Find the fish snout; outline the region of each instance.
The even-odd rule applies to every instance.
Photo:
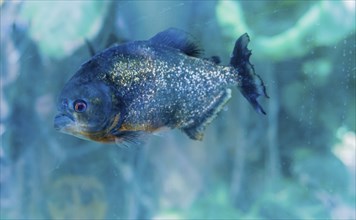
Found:
[[[54,119],[54,127],[56,130],[60,130],[60,131],[64,129],[65,128],[69,127],[70,125],[74,123],[74,118],[71,116],[67,114],[59,113],[61,114],[56,115]]]

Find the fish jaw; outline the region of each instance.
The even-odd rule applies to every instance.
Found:
[[[88,140],[93,141],[104,143],[111,143],[115,142],[116,137],[107,133],[107,130],[91,132],[82,130],[76,121],[75,118],[70,115],[62,113],[60,113],[55,116],[54,123],[54,128],[60,132],[74,136],[84,140]]]
[[[67,114],[59,113],[61,114],[56,115],[54,121],[54,128],[59,131],[65,133],[71,133],[72,128],[75,126],[75,122],[73,117]]]

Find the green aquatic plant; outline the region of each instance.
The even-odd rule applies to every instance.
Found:
[[[283,32],[272,36],[260,36],[254,35],[254,31],[253,27],[249,27],[245,21],[243,11],[240,3],[231,1],[219,1],[216,8],[216,16],[224,35],[231,39],[245,32],[251,33],[255,43],[253,47],[254,53],[257,57],[266,58],[278,61],[290,58],[302,56],[309,52],[316,47],[332,45],[343,39],[355,31],[355,23],[354,19],[344,19],[355,17],[355,1],[323,1],[317,2],[302,16],[298,20],[294,26]]]
[[[81,219],[89,218],[100,219],[104,218],[108,205],[106,201],[104,186],[98,179],[93,176],[64,175],[63,175],[49,184],[48,191],[48,199],[45,201],[51,218],[55,219],[76,218],[83,218]]]
[[[102,1],[74,1],[70,3],[63,1],[24,1],[19,14],[20,18],[25,21],[29,21],[29,35],[37,43],[40,50],[43,55],[54,58],[62,58],[70,54],[79,47],[84,44],[84,39],[91,39],[98,33],[101,27],[108,4],[108,2]]]

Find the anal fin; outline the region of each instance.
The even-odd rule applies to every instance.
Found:
[[[230,88],[220,92],[214,99],[214,100],[204,113],[202,111],[201,117],[192,124],[187,127],[183,127],[182,129],[191,139],[196,140],[202,140],[204,136],[204,132],[206,128],[217,116],[217,115],[222,109],[229,100],[231,97],[231,92]]]

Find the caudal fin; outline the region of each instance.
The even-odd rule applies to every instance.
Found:
[[[257,100],[258,97],[263,95],[267,98],[269,98],[266,92],[266,89],[262,80],[260,76],[255,73],[253,65],[250,63],[249,59],[251,55],[251,50],[248,49],[247,46],[250,40],[248,34],[246,33],[240,36],[236,42],[230,62],[231,66],[232,66],[238,70],[239,83],[238,87],[240,91],[243,95],[250,103],[257,112],[264,114],[266,113]]]

